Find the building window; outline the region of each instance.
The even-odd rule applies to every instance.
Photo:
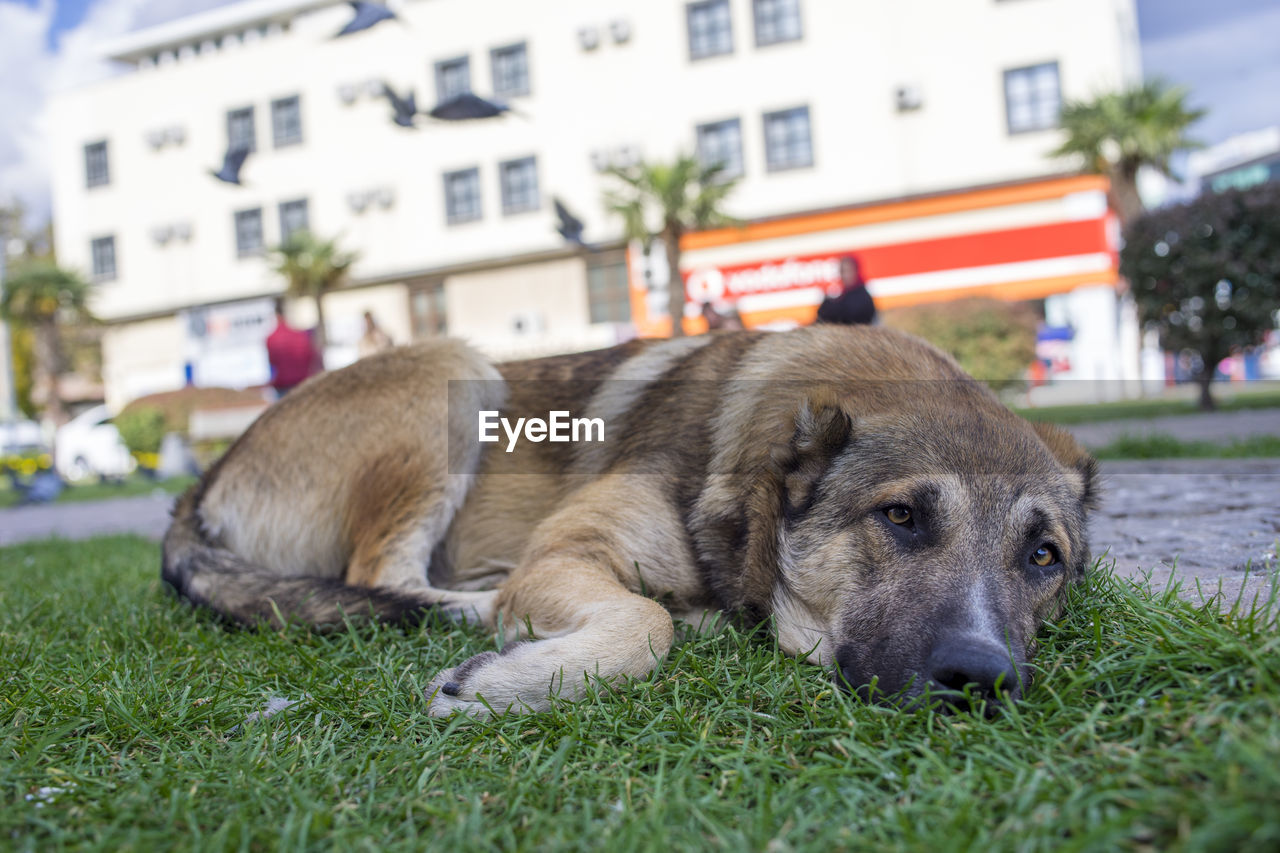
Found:
[[[813,166],[813,160],[809,108],[806,106],[764,114],[764,123],[767,170],[776,171]]]
[[[272,101],[271,105],[273,138],[274,147],[278,148],[302,143],[302,127],[300,107],[300,97],[296,95]]]
[[[506,97],[528,95],[530,91],[528,61],[526,44],[522,43],[493,49],[491,53],[494,95]]]
[[[536,165],[534,156],[501,163],[499,167],[503,213],[507,215],[536,210],[540,204]]]
[[[1061,101],[1058,62],[1053,62],[1004,71],[1004,84],[1008,130],[1010,134],[1049,129],[1058,126]]]
[[[756,46],[763,46],[801,39],[802,35],[799,0],[753,0]]]
[[[100,281],[114,280],[117,275],[115,244],[115,236],[107,236],[91,240],[92,275],[95,280]]]
[[[245,148],[252,152],[256,150],[256,138],[254,118],[254,108],[252,106],[228,111],[227,116],[227,146],[229,150]]]
[[[410,299],[410,309],[413,331],[415,339],[436,335],[444,335],[448,333],[447,313],[444,287],[442,282],[435,282],[413,290]]]
[[[239,211],[234,214],[235,235],[237,255],[243,257],[260,254],[264,248],[262,211],[260,207],[248,210]]]
[[[88,144],[84,146],[86,177],[86,186],[90,188],[107,185],[110,181],[107,141],[106,140]]]
[[[444,177],[446,206],[446,217],[448,224],[459,224],[481,219],[481,206],[479,173],[478,168],[473,168],[445,173]]]
[[[436,74],[437,96],[439,102],[444,102],[459,95],[471,92],[469,57],[464,56],[454,59],[436,62]]]
[[[308,203],[306,199],[299,199],[280,203],[279,208],[281,242],[285,242],[296,233],[309,230]]]
[[[741,129],[739,118],[699,125],[696,130],[697,157],[705,169],[718,163],[723,165],[722,177],[727,178],[740,176],[744,173],[742,156]]]
[[[730,11],[728,0],[703,0],[703,2],[690,3],[687,7],[687,15],[690,57],[695,60],[713,56],[732,53],[733,45]]]
[[[589,313],[591,323],[624,323],[632,321],[627,263],[624,254],[588,261],[587,273]]]

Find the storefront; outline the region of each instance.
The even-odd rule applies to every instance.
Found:
[[[1123,338],[1128,335],[1116,295],[1117,274],[1116,225],[1106,201],[1106,180],[1095,176],[1070,176],[807,213],[689,235],[683,242],[682,270],[686,291],[686,329],[692,333],[705,328],[699,316],[702,303],[709,302],[719,310],[736,309],[747,327],[779,328],[812,322],[825,293],[839,289],[839,261],[843,255],[855,255],[879,309],[979,296],[1010,300],[1044,300],[1047,325],[1070,330],[1069,354],[1058,360],[1070,378],[1106,379],[1127,377]],[[659,272],[664,265],[632,253],[632,313],[640,335],[667,335],[666,288]]]

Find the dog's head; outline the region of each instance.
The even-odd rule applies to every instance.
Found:
[[[960,706],[976,696],[997,702],[1017,699],[1025,683],[1035,634],[1042,621],[1059,612],[1067,584],[1082,578],[1089,558],[1085,515],[1096,499],[1096,464],[1066,432],[1050,426],[1032,426],[1003,408],[973,382],[898,389],[899,402],[859,416],[850,398],[811,394],[796,411],[794,435],[784,452],[775,454],[781,519],[774,530],[777,551],[769,606],[780,643],[789,651],[832,666],[838,683],[868,695],[899,695],[913,702],[926,693]]]

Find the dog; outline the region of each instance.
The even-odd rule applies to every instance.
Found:
[[[1097,499],[1096,463],[1064,430],[1020,419],[941,351],[912,336],[881,327],[812,326],[781,333],[746,331],[631,342],[606,350],[494,365],[459,340],[442,339],[384,352],[309,381],[269,408],[178,503],[164,541],[162,577],[180,595],[241,625],[297,621],[325,629],[366,617],[396,622],[432,613],[477,623],[506,637],[502,652],[484,652],[434,676],[426,695],[431,715],[540,711],[583,695],[590,681],[646,677],[674,643],[674,619],[719,612],[773,634],[782,650],[828,668],[846,689],[915,703],[939,695],[951,704],[1013,702],[1025,688],[1037,627],[1062,611],[1065,592],[1090,563],[1085,518]],[[604,440],[554,441],[556,414],[572,413]]]

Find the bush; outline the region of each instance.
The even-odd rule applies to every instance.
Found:
[[[1031,304],[1007,302],[993,299],[974,298],[950,302],[925,304],[889,310],[883,314],[884,325],[920,336],[952,355],[968,373],[997,390],[1022,386],[1026,370],[1035,356],[1035,338],[1040,315]]]
[[[1280,183],[1269,182],[1247,189],[1205,194],[1191,202],[1151,212],[1128,225],[1119,271],[1129,279],[1142,323],[1158,332],[1163,350],[1194,353],[1201,365],[1197,376],[1204,410],[1215,407],[1209,389],[1217,363],[1234,352],[1261,344],[1267,332],[1276,325],[1275,312],[1280,300]]]
[[[134,454],[155,454],[159,452],[164,435],[171,430],[163,411],[155,407],[140,406],[128,408],[120,413],[114,420],[117,429],[127,448]]]

